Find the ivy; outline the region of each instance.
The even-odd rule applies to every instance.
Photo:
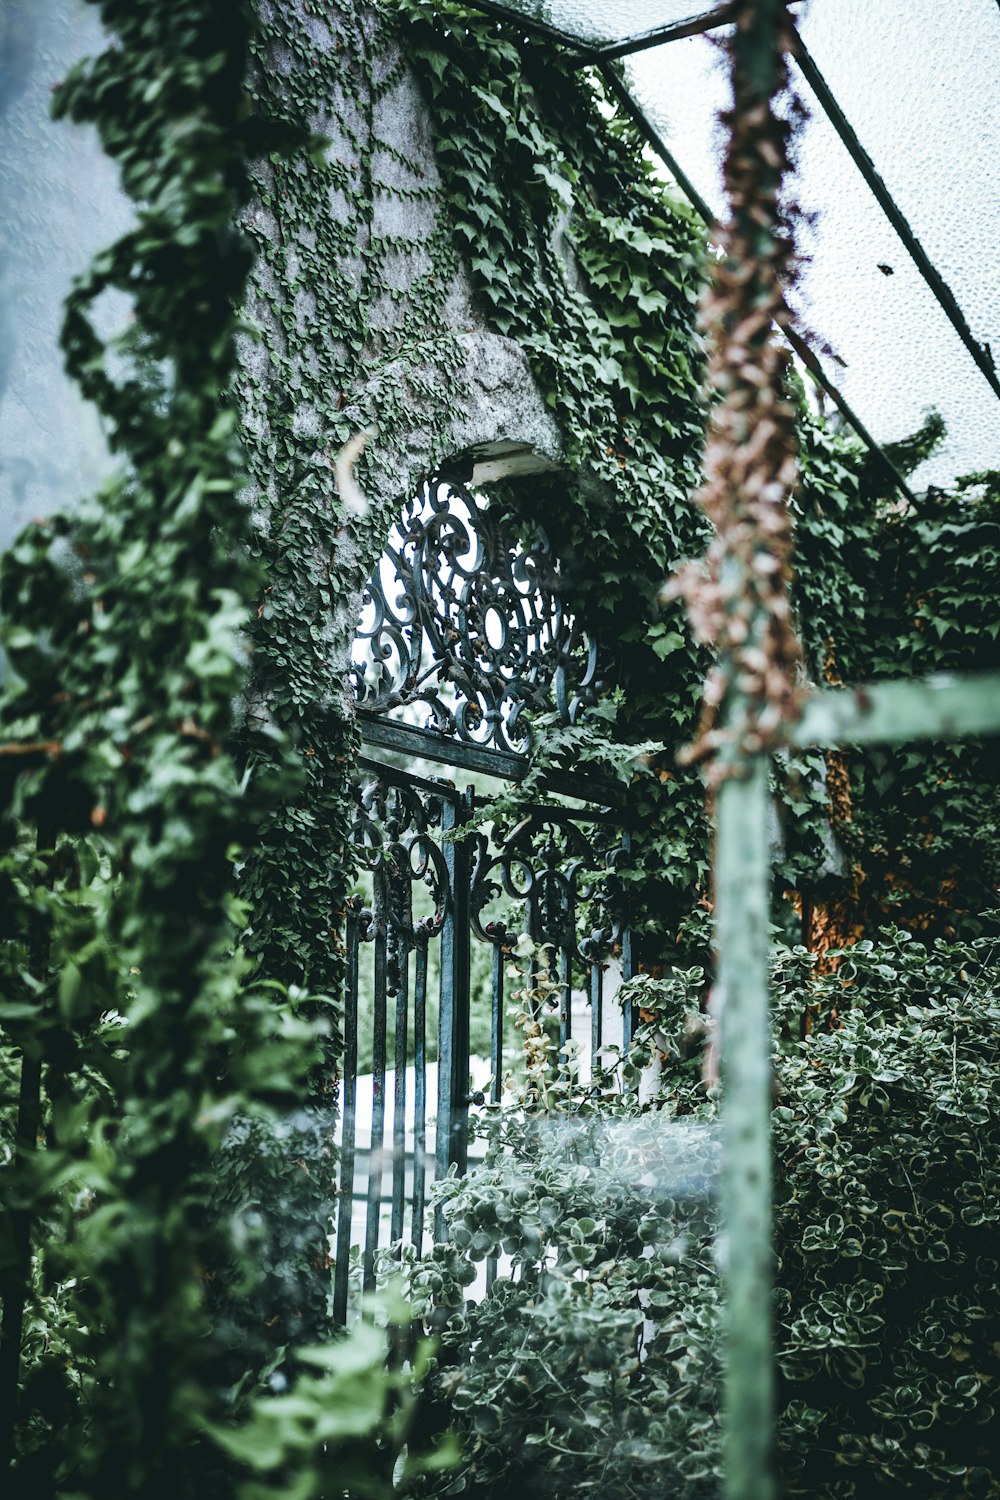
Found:
[[[564,471],[544,482],[498,487],[498,502],[545,517],[572,605],[598,638],[623,701],[618,714],[551,739],[542,754],[599,773],[628,746],[657,740],[664,748],[632,786],[636,868],[632,896],[640,959],[655,963],[682,946],[679,934],[707,879],[707,837],[701,781],[673,759],[695,728],[694,710],[706,666],[676,608],[657,609],[657,590],[683,557],[702,554],[705,536],[687,498],[697,484],[704,415],[700,394],[702,351],[693,321],[704,261],[704,231],[687,204],[651,172],[635,129],[595,78],[554,47],[515,36],[457,2],[398,0],[407,54],[421,74],[435,128],[435,148],[448,215],[490,327],[519,339],[561,428],[566,456]],[[801,485],[796,499],[795,600],[811,680],[821,684],[990,667],[998,661],[988,590],[996,508],[981,482],[925,498],[916,514],[884,490],[884,474],[852,435],[813,415],[793,375],[788,393],[798,406]],[[796,757],[776,783],[784,846],[775,895],[794,889],[807,904],[833,903],[844,938],[896,915],[942,931],[983,908],[995,883],[996,775],[985,751],[965,746],[913,748],[886,756]],[[934,414],[890,456],[908,472],[943,438],[941,419]],[[849,794],[833,795],[838,775]]]
[[[248,656],[243,627],[261,579],[250,554],[237,416],[230,399],[239,308],[252,251],[234,221],[250,190],[244,163],[259,137],[245,107],[248,13],[237,0],[99,0],[109,47],[73,69],[55,91],[55,116],[93,123],[135,206],[133,226],[79,275],[67,299],[62,341],[68,369],[99,410],[119,470],[77,519],[34,524],[2,563],[9,673],[4,690],[4,902],[13,917],[4,959],[9,986],[2,1023],[20,1053],[21,1095],[3,1237],[5,1377],[16,1370],[20,1330],[14,1312],[26,1294],[29,1331],[55,1304],[68,1326],[65,1361],[42,1349],[28,1372],[17,1484],[104,1494],[195,1493],[193,1443],[215,1395],[202,1283],[226,1236],[206,1215],[212,1158],[234,1113],[260,1111],[292,1089],[316,1030],[270,987],[250,984],[249,962],[236,951],[245,914],[233,896],[232,861],[290,779],[279,754],[269,781],[246,763],[254,744],[237,741],[237,703],[247,687]],[[109,289],[127,297],[132,318],[107,345],[95,329],[94,306]],[[30,1242],[45,1229],[43,1254],[32,1269]]]
[[[569,603],[601,644],[609,680],[621,690],[621,709],[605,732],[611,745],[598,748],[590,724],[550,742],[562,763],[602,774],[607,763],[623,756],[613,745],[657,741],[673,748],[690,734],[704,664],[676,608],[662,616],[654,601],[664,578],[684,553],[702,549],[700,524],[686,499],[695,484],[703,424],[700,388],[702,348],[693,320],[704,260],[704,231],[688,207],[652,174],[636,132],[590,75],[578,73],[560,51],[518,41],[461,5],[401,0],[407,54],[421,74],[435,128],[436,156],[453,237],[463,248],[481,308],[493,330],[518,338],[561,429],[566,462],[559,476],[498,488],[497,500],[517,512],[544,515]],[[633,789],[638,829],[636,928],[648,928],[652,946],[676,930],[706,869],[700,780],[674,767],[668,747],[663,778],[644,775]]]
[[[707,854],[701,783],[672,754],[691,734],[705,665],[677,611],[654,604],[662,579],[705,540],[689,501],[702,434],[701,345],[692,320],[705,257],[704,232],[686,205],[652,173],[632,125],[562,51],[518,40],[453,0],[245,5],[239,0],[97,0],[111,40],[102,56],[78,66],[56,92],[57,113],[95,125],[135,207],[134,226],[83,273],[69,295],[63,343],[69,369],[100,412],[120,471],[79,518],[29,527],[3,563],[8,673],[0,770],[0,906],[5,922],[2,1074],[22,1095],[2,1117],[7,1180],[0,1259],[6,1308],[25,1306],[26,1379],[16,1470],[25,1492],[200,1493],[195,1444],[222,1384],[247,1381],[326,1324],[325,1222],[333,1186],[329,1131],[337,1084],[342,913],[351,882],[350,783],[357,741],[343,679],[357,593],[410,486],[440,457],[435,424],[463,402],[461,340],[444,319],[452,280],[464,264],[487,327],[520,342],[562,433],[565,463],[558,475],[496,489],[496,503],[548,524],[572,607],[603,644],[617,695],[600,715],[549,738],[559,760],[630,778],[638,865],[631,896],[647,962],[705,946],[689,916],[704,888]],[[854,439],[809,416],[802,401],[797,606],[811,674],[817,682],[996,664],[989,584],[998,541],[996,475],[976,476],[907,510],[883,492]],[[996,869],[995,769],[979,746],[792,763],[781,791],[785,849],[778,881],[814,899],[838,890],[861,927],[901,909],[917,923],[971,926]],[[429,99],[440,183],[379,133],[380,111],[413,64]],[[713,1282],[705,1270],[657,1400],[686,1381],[710,1400]],[[571,1321],[566,1371],[580,1371],[579,1353],[626,1338],[625,1282]],[[377,426],[359,474],[373,505],[366,520],[348,518],[333,489],[332,457],[351,433]],[[908,1395],[873,1393],[900,1411],[968,1410],[965,1384],[935,1395],[907,1365]],[[849,1048],[874,1045],[852,1019],[842,1039],[803,1044],[829,1087]],[[107,345],[96,331],[95,305],[110,290],[127,299],[132,321]],[[630,1400],[604,1367],[595,1389],[600,1421],[616,1419]],[[469,1269],[454,1246],[438,1251],[450,1297]],[[803,1254],[825,1254],[838,1230],[828,1206]],[[417,253],[397,222],[404,207],[431,226]],[[284,1459],[324,1483],[294,1430]],[[581,1213],[571,1237],[581,1269],[595,1234]],[[931,422],[896,462],[918,460],[937,433]],[[925,1045],[895,1019],[887,1051]],[[790,1329],[808,1303],[803,1283],[789,1284]],[[826,1419],[805,1393],[800,1428],[818,1431]],[[310,1417],[318,1419],[324,1385],[306,1380]],[[692,1481],[707,1481],[714,1459],[701,1447]],[[947,1005],[934,1023],[961,1048]],[[276,1126],[267,1106],[307,1105]],[[926,1085],[938,1091],[943,1054],[933,1053]],[[650,1455],[625,1453],[630,1484]],[[990,1107],[960,1089],[949,1105]],[[851,1427],[872,1463],[872,1432]],[[927,1465],[913,1443],[898,1462]]]
[[[947,671],[989,671],[1000,667],[1000,651],[989,582],[997,566],[1000,529],[996,475],[986,474],[960,478],[948,492],[931,489],[911,507],[883,494],[851,440],[810,423],[802,425],[804,482],[796,537],[798,607],[811,674],[816,681],[855,683]],[[886,919],[942,935],[978,930],[979,912],[992,904],[997,878],[997,764],[991,745],[967,741],[810,758],[812,776],[798,779],[798,802],[808,780],[808,810],[786,800],[787,882],[826,897],[839,888],[844,905],[842,937],[877,929]],[[831,823],[843,855],[830,866]],[[844,791],[832,797],[827,768],[842,779]],[[925,450],[918,444],[910,459],[917,463]],[[839,863],[844,875],[831,877]]]
[[[419,384],[423,367],[433,369],[433,397],[439,414],[462,401],[455,379],[462,355],[451,332],[435,333],[458,253],[439,227],[425,246],[428,264],[399,288],[408,242],[376,223],[376,200],[419,211],[436,200],[419,167],[378,135],[379,108],[399,85],[403,64],[384,65],[385,32],[381,16],[352,4],[258,6],[249,96],[255,110],[299,145],[259,157],[253,165],[254,198],[242,221],[258,252],[244,313],[250,340],[243,350],[239,397],[255,520],[252,547],[268,578],[253,624],[255,687],[250,719],[278,726],[293,744],[301,770],[301,793],[268,821],[240,879],[254,913],[248,945],[269,975],[336,993],[343,981],[342,917],[353,873],[351,771],[358,744],[344,678],[355,621],[350,611],[397,508],[418,476],[389,472],[381,455],[403,449],[413,419],[406,393],[411,380],[424,400],[432,391]],[[332,458],[360,427],[379,432],[358,470],[373,505],[367,524],[349,519],[333,485]],[[334,1027],[314,1096],[329,1103],[334,1097],[340,1032]],[[388,367],[393,374],[371,390],[371,374]],[[275,904],[272,892],[281,887],[287,899]]]

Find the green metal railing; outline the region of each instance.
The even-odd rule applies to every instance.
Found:
[[[782,373],[774,358],[773,327],[791,316],[773,289],[782,269],[794,274],[790,225],[781,218],[782,177],[788,167],[787,130],[773,104],[788,85],[786,55],[796,42],[784,0],[744,0],[734,8],[736,25],[730,44],[734,97],[726,169],[732,220],[717,233],[724,252],[705,308],[714,339],[710,380],[719,396],[706,455],[707,481],[700,500],[717,528],[704,573],[681,575],[677,590],[686,594],[696,630],[716,648],[717,662],[706,689],[707,721],[695,753],[710,753],[708,784],[716,790],[714,879],[723,1130],[720,1255],[724,1286],[724,1490],[727,1500],[773,1500],[777,1488],[774,1467],[774,1360],[770,1118],[772,1102],[768,935],[770,884],[767,825],[769,768],[774,749],[887,744],[1000,733],[1000,675],[889,682],[802,696],[795,686],[801,653],[790,633],[788,475]],[[770,445],[760,442],[762,423],[775,427]]]
[[[723,1156],[719,1253],[724,1285],[724,1490],[727,1500],[772,1500],[777,1490],[774,1463],[774,1387],[771,1038],[768,991],[770,870],[767,824],[771,754],[782,746],[815,747],[884,744],[1000,733],[1000,675],[891,682],[804,695],[800,687],[802,652],[794,634],[788,591],[792,538],[788,499],[794,479],[794,415],[784,397],[784,374],[774,337],[775,325],[786,330],[792,317],[780,288],[794,275],[794,225],[782,214],[783,179],[790,166],[788,116],[774,105],[790,86],[787,57],[798,45],[785,0],[739,0],[729,45],[733,84],[725,170],[731,220],[713,235],[721,249],[704,314],[714,340],[708,382],[717,396],[706,453],[706,482],[699,498],[716,531],[702,569],[683,569],[670,589],[686,597],[694,629],[715,651],[716,661],[707,683],[702,731],[690,754],[708,756],[707,784],[715,793],[714,907],[717,957],[715,1008],[720,1027]]]
[[[770,1500],[776,1491],[771,1460],[773,1421],[773,1365],[770,1111],[772,1107],[768,983],[768,908],[770,877],[766,823],[769,752],[748,757],[745,777],[727,779],[719,792],[716,813],[716,927],[721,1018],[721,1058],[725,1083],[723,1107],[722,1258],[726,1297],[725,1443],[727,1500]],[[844,746],[1000,734],[1000,674],[891,683],[819,693],[808,702],[788,738],[794,746]]]

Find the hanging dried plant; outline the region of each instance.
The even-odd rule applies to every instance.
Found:
[[[667,596],[684,598],[697,639],[716,648],[718,658],[705,683],[702,719],[697,739],[679,757],[686,761],[711,756],[707,781],[715,785],[742,757],[772,744],[799,710],[801,650],[793,625],[788,587],[791,576],[792,531],[789,501],[797,477],[795,415],[783,391],[787,354],[775,331],[792,321],[785,293],[795,276],[794,209],[784,196],[784,182],[792,170],[791,144],[802,111],[790,90],[786,55],[796,36],[783,0],[741,0],[734,10],[735,31],[729,42],[734,104],[722,117],[728,138],[724,174],[731,219],[714,235],[721,254],[700,315],[711,345],[708,381],[714,401],[705,454],[705,483],[695,498],[713,523],[715,534],[703,561],[684,564],[666,587]]]

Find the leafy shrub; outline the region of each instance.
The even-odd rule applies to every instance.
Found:
[[[896,929],[848,951],[837,975],[814,976],[805,950],[779,950],[773,972],[777,1100],[774,1112],[780,1458],[786,1493],[835,1500],[902,1491],[925,1497],[997,1494],[1000,1478],[994,1415],[1000,1375],[991,1317],[1000,1249],[998,1188],[1000,1020],[993,950],[985,940],[960,948],[940,942],[929,948]],[[718,1293],[710,1197],[716,1100],[706,1097],[696,1050],[673,1042],[660,1050],[660,1100],[646,1110],[607,1089],[563,1095],[555,1113],[498,1114],[486,1166],[439,1189],[452,1240],[408,1266],[410,1296],[442,1338],[436,1385],[463,1437],[463,1464],[436,1492],[646,1495],[650,1488],[695,1500],[718,1493]],[[643,1045],[696,1029],[704,975],[693,969],[663,981],[642,980]],[[477,1304],[464,1299],[485,1258],[509,1256],[489,1294]]]
[[[714,1350],[704,1331],[715,1319],[715,1278],[709,1256],[685,1252],[685,1232],[698,1247],[707,1239],[702,1185],[714,1166],[715,1142],[712,1129],[676,1123],[664,1154],[664,1122],[627,1108],[610,1117],[600,1105],[593,1114],[563,1121],[505,1120],[485,1167],[464,1179],[448,1179],[441,1195],[453,1240],[410,1269],[410,1297],[441,1333],[444,1354],[438,1379],[459,1427],[465,1429],[465,1470],[448,1481],[448,1491],[639,1495],[648,1491],[652,1461],[659,1483],[668,1473],[677,1491],[694,1494],[715,1469],[709,1439],[716,1385]],[[487,1255],[509,1255],[513,1275],[501,1277],[480,1303],[463,1303],[463,1293]],[[705,1434],[696,1451],[686,1453],[673,1434],[681,1413],[685,1428]],[[670,1166],[695,1153],[697,1170],[686,1160],[683,1182],[671,1181]],[[676,1318],[682,1304],[690,1327]]]
[[[785,1404],[781,1440],[790,1493],[843,1496],[904,1488],[918,1495],[995,1494],[1000,1486],[1000,1465],[994,1409],[1000,1389],[1000,1365],[993,1313],[1000,1247],[1000,1092],[1000,1016],[993,945],[985,939],[964,948],[939,943],[928,949],[896,929],[876,945],[866,941],[851,949],[838,977],[850,1006],[835,1031],[810,1037],[784,1060],[780,1074],[784,1093],[774,1113],[778,1160],[776,1195],[781,1369]]]
[[[430,1454],[421,1453],[411,1433],[433,1347],[427,1339],[409,1339],[409,1312],[397,1295],[387,1292],[369,1301],[363,1318],[342,1338],[298,1350],[299,1370],[290,1388],[284,1376],[273,1376],[269,1393],[254,1400],[242,1425],[208,1426],[214,1442],[253,1476],[238,1485],[239,1500],[328,1500],[335,1495],[370,1500],[406,1492],[414,1475],[445,1470],[455,1460],[454,1445],[446,1441]]]

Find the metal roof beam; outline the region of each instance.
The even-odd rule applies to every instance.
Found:
[[[662,24],[647,31],[607,44],[591,44],[590,56],[602,62],[634,54],[672,41],[702,34],[732,22],[737,7],[736,3],[728,3],[675,22]]]
[[[527,15],[500,0],[465,0],[471,8],[495,17],[511,25],[566,46],[573,55],[571,61],[578,67],[632,55],[670,42],[705,33],[731,23],[737,8],[737,0],[730,0],[681,20],[665,23],[642,32],[610,42],[588,42],[547,21]],[[801,0],[789,0],[794,5]]]
[[[498,0],[465,0],[469,7],[502,21],[509,26],[563,45],[579,56],[576,66],[584,66],[593,61],[595,53],[593,48],[579,39],[548,22],[525,15]]]

